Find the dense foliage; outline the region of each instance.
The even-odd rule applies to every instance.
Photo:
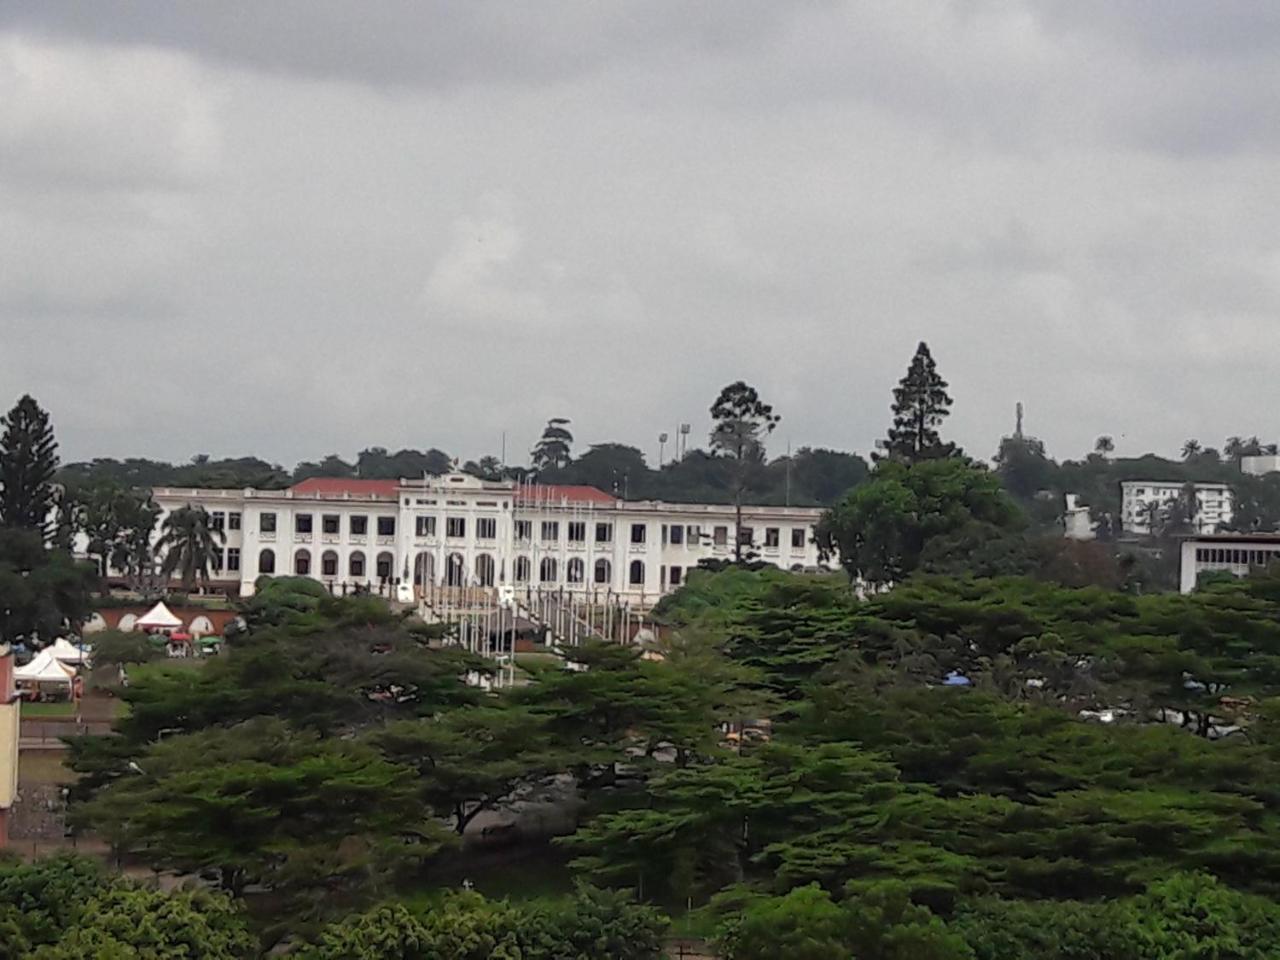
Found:
[[[16,860],[0,861],[0,959],[5,960],[98,960],[118,957],[151,960],[240,960],[257,954],[258,943],[248,930],[242,909],[228,898],[202,891],[176,891],[166,895],[107,875],[91,861],[83,858],[58,856],[27,865]]]

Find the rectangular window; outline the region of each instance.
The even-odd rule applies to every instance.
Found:
[[[339,515],[330,514],[322,515],[322,533],[335,535],[339,533],[340,529],[340,519]]]
[[[479,540],[495,540],[497,536],[497,527],[496,518],[488,517],[482,517],[477,520],[476,529],[476,535]]]
[[[684,539],[684,528],[680,525],[675,525],[670,528],[669,535],[671,545],[683,545]]]
[[[727,545],[728,534],[728,530],[727,526],[715,526],[713,533],[713,543],[717,546],[723,546]]]
[[[754,530],[752,527],[744,526],[740,528],[739,534],[740,542],[744,545],[751,546],[754,542]]]
[[[698,545],[701,539],[701,531],[699,526],[695,525],[688,525],[685,530],[687,543],[691,546]]]
[[[364,515],[354,515],[349,518],[349,528],[351,536],[357,536],[362,537],[367,535],[368,517]]]
[[[415,534],[419,537],[433,537],[436,533],[436,518],[433,516],[417,516],[415,519]]]
[[[379,516],[377,519],[377,530],[378,536],[391,536],[395,535],[396,521],[396,516]]]
[[[295,516],[295,532],[307,534],[311,533],[313,529],[313,516],[310,514],[300,514]]]
[[[466,532],[466,519],[462,517],[448,517],[446,520],[446,536],[451,539],[460,539],[465,538]]]
[[[559,538],[559,525],[557,521],[542,521],[540,533],[542,542],[557,542]]]
[[[677,587],[681,585],[682,569],[680,566],[671,566],[669,580],[670,586]]]
[[[215,511],[210,514],[209,527],[213,530],[223,530],[225,526],[225,513],[222,511]]]
[[[777,548],[780,544],[780,533],[779,528],[768,527],[765,531],[765,547]]]
[[[260,532],[267,533],[274,533],[278,527],[276,526],[277,518],[275,512],[260,513],[259,519],[260,525]]]
[[[532,536],[532,521],[526,520],[516,520],[514,525],[515,527],[515,536],[517,541],[522,542],[528,542]]]
[[[240,548],[228,548],[226,555],[226,567],[229,572],[235,572],[240,570]]]
[[[793,549],[803,549],[806,544],[806,532],[804,528],[792,528],[791,533],[791,545]]]
[[[213,573],[220,573],[223,568],[223,551],[219,549],[214,549],[210,555],[210,566]]]
[[[321,564],[322,570],[321,569],[322,576],[329,577],[337,576],[338,560],[336,553],[330,552],[326,552],[322,558]]]
[[[230,512],[228,515],[228,529],[235,531],[241,529],[242,516],[240,512]]]
[[[633,544],[644,544],[646,541],[646,525],[642,523],[632,523],[630,533],[630,542]]]
[[[576,543],[582,543],[586,541],[586,522],[577,521],[567,523],[567,538],[569,542]]]
[[[595,527],[595,543],[608,543],[612,542],[613,536],[613,527],[612,523],[597,523]]]

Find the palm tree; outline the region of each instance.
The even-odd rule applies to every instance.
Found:
[[[1239,436],[1232,436],[1226,442],[1223,449],[1223,452],[1227,459],[1238,465],[1245,449],[1245,441]]]
[[[1104,435],[1097,438],[1095,445],[1095,452],[1105,457],[1114,451],[1115,447],[1114,441],[1111,436]]]
[[[1182,451],[1182,457],[1184,461],[1188,461],[1195,457],[1202,452],[1202,446],[1198,440],[1190,439],[1183,444]]]
[[[208,581],[210,562],[225,540],[225,532],[211,527],[209,515],[203,507],[192,507],[188,505],[172,512],[163,522],[161,535],[155,547],[165,552],[161,571],[167,579],[176,571],[180,571],[183,588],[188,591],[194,588],[198,578]]]

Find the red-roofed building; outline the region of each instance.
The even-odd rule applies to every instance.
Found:
[[[533,485],[483,480],[460,472],[437,477],[390,480],[311,478],[284,490],[227,490],[155,489],[152,494],[164,513],[189,505],[202,506],[226,536],[211,574],[213,589],[235,595],[249,595],[260,576],[296,575],[312,577],[339,593],[359,586],[409,601],[426,586],[460,586],[594,596],[603,593],[643,609],[678,585],[701,560],[731,558],[737,533],[732,505],[625,501],[587,485]],[[742,535],[760,558],[785,567],[813,567],[820,564],[812,532],[822,512],[809,507],[751,506],[744,508]]]
[[[586,504],[611,505],[617,502],[617,498],[593,486],[581,485],[536,485],[522,485],[518,491],[517,497],[520,503],[548,503],[553,504],[563,502]]]
[[[341,496],[353,496],[394,500],[398,494],[399,480],[343,478],[313,477],[302,481],[289,489],[295,497],[317,496],[322,497]]]

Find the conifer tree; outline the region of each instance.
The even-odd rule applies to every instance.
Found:
[[[894,391],[893,422],[884,445],[884,452],[876,457],[912,463],[952,456],[957,452],[955,445],[941,441],[938,429],[953,402],[947,392],[948,383],[939,376],[927,343],[921,341],[907,372]]]
[[[724,387],[710,410],[714,426],[710,438],[711,448],[734,460],[733,489],[735,512],[735,530],[734,553],[735,562],[741,563],[743,559],[743,544],[742,502],[752,464],[764,462],[764,437],[775,429],[782,416],[773,413],[772,406],[762,401],[756,389],[740,380]]]
[[[571,460],[571,446],[574,438],[568,428],[571,421],[566,418],[552,418],[548,423],[540,439],[531,453],[532,466],[535,472],[555,467],[566,467]]]
[[[24,395],[0,421],[3,434],[0,438],[0,526],[34,530],[47,538],[50,532],[50,517],[55,503],[54,476],[59,462],[54,434],[48,415],[30,395]]]

